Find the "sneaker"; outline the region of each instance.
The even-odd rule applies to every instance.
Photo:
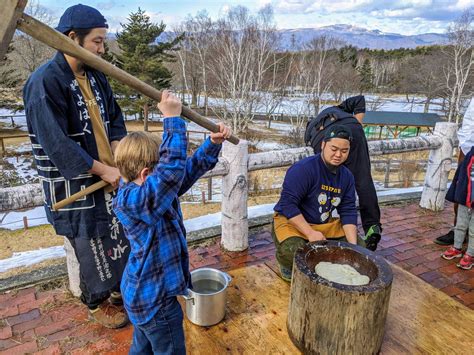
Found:
[[[450,230],[448,233],[439,237],[434,240],[434,243],[441,245],[450,245],[454,244],[454,230]]]
[[[457,249],[453,247],[451,247],[441,254],[441,257],[447,260],[451,260],[455,258],[460,258],[462,255],[462,250]]]
[[[474,263],[474,257],[469,255],[470,254],[465,253],[463,257],[457,265],[458,267],[466,270],[470,270],[473,267]]]
[[[116,291],[112,292],[111,293],[109,299],[110,304],[117,306],[121,306],[123,305],[123,301],[122,296],[120,292],[114,292]]]
[[[285,267],[281,265],[279,265],[280,269],[280,275],[282,279],[288,282],[291,282],[292,274],[292,270]]]
[[[94,309],[89,309],[89,319],[97,322],[107,328],[115,329],[120,328],[126,325],[129,321],[124,309],[107,303],[103,303],[98,307]]]
[[[370,227],[365,236],[361,238],[365,241],[366,247],[366,248],[372,251],[376,251],[378,244],[381,239],[381,234],[382,230],[380,226],[381,225],[374,225]]]

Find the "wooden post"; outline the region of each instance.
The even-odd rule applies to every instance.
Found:
[[[25,231],[26,230],[28,229],[28,220],[27,216],[23,216],[23,222]]]
[[[66,256],[67,266],[69,281],[69,288],[72,294],[76,297],[80,297],[81,293],[80,286],[79,288],[80,278],[79,267],[79,263],[76,257],[74,250],[67,237],[64,237],[64,248],[66,252]]]
[[[204,190],[201,190],[202,202],[204,204],[206,203],[206,199],[205,192]]]
[[[224,141],[222,152],[222,157],[229,162],[229,173],[222,178],[222,232],[221,243],[224,249],[231,251],[241,251],[248,248],[248,222],[247,209],[248,187],[248,142],[242,139],[238,145],[234,145]]]
[[[390,173],[391,159],[388,159],[386,162],[385,176],[384,183],[384,187],[386,188],[390,187],[389,186]]]
[[[435,128],[433,135],[442,138],[442,145],[437,149],[431,151],[429,156],[424,185],[420,203],[420,207],[436,211],[440,211],[444,209],[445,197],[447,190],[448,175],[451,169],[453,149],[456,138],[457,124],[448,122],[437,122]]]
[[[212,201],[212,177],[209,177],[208,180],[208,200],[211,201]]]

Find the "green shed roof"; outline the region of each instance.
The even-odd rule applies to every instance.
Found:
[[[367,111],[365,116],[363,120],[363,124],[371,125],[398,126],[416,126],[434,127],[437,122],[443,121],[439,115],[435,113],[425,113],[403,112],[381,111]]]

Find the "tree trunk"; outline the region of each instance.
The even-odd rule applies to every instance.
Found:
[[[149,108],[147,103],[145,103],[143,107],[144,125],[144,131],[148,131],[148,124]]]
[[[380,350],[382,344],[393,276],[391,269],[383,258],[359,246],[352,246],[346,242],[326,241],[308,244],[296,252],[292,278],[290,302],[288,313],[287,327],[290,338],[297,347],[305,354],[377,354]],[[321,260],[350,265],[357,269],[360,273],[368,276],[371,280],[368,285],[359,286],[345,285],[329,281],[317,275],[313,269]]]
[[[429,112],[430,102],[431,104],[431,99],[429,96],[425,102],[424,107],[424,113],[428,113]]]
[[[43,205],[44,201],[41,184],[37,183],[38,184],[28,184],[19,186],[0,189],[0,211],[5,211],[16,210],[24,208],[29,208]]]

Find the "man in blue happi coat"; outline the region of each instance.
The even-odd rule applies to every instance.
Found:
[[[114,150],[119,141],[127,134],[121,110],[114,98],[111,88],[104,74],[88,67],[78,59],[58,52],[54,58],[36,70],[29,78],[24,88],[24,101],[28,127],[34,155],[44,194],[44,202],[48,220],[54,227],[57,234],[67,237],[75,251],[80,267],[81,301],[88,306],[90,318],[109,328],[117,328],[125,325],[128,320],[121,304],[120,284],[124,267],[127,261],[130,247],[122,228],[112,209],[112,199],[115,193],[109,189],[102,189],[86,196],[57,211],[51,210],[54,204],[101,180],[109,182],[113,187],[117,186],[120,176],[113,159]],[[95,55],[101,56],[104,52],[104,43],[108,26],[104,17],[94,8],[80,4],[68,8],[61,17],[56,29]]]

